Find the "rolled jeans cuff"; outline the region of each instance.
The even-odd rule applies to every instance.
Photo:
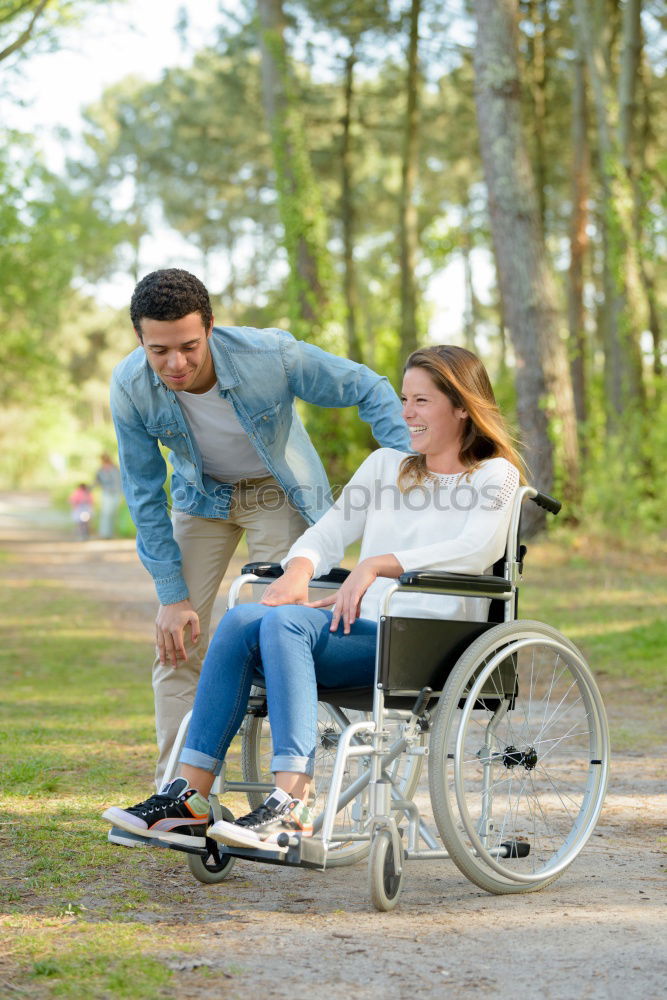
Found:
[[[179,763],[185,764],[211,772],[217,776],[221,772],[223,761],[215,758],[202,752],[185,747],[179,758]]]
[[[314,758],[305,756],[291,756],[280,755],[272,757],[271,768],[272,773],[283,772],[292,772],[301,774],[305,774],[311,778],[314,774]]]

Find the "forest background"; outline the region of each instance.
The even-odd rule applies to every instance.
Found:
[[[434,342],[439,278],[455,259],[461,263],[460,324],[451,340],[477,351],[487,364],[501,404],[512,420],[536,485],[565,499],[570,518],[613,533],[665,530],[667,473],[666,311],[667,105],[665,89],[667,4],[662,0],[261,0],[219,4],[218,32],[185,66],[166,68],[157,82],[129,74],[84,110],[83,146],[57,170],[47,165],[35,137],[0,124],[0,487],[49,487],[57,498],[94,472],[100,450],[114,451],[107,387],[114,364],[135,346],[126,312],[101,306],[95,288],[120,270],[138,280],[145,272],[143,248],[152,231],[172,228],[185,240],[212,295],[218,325],[276,326],[388,374],[397,388],[403,359],[418,345]],[[37,51],[60,46],[64,29],[86,32],[86,18],[102,0],[0,0],[0,99],[13,100],[7,82]],[[342,484],[374,443],[353,412],[303,411],[333,484]],[[182,3],[178,26],[187,45],[191,4]],[[111,6],[131,20],[132,3]]]

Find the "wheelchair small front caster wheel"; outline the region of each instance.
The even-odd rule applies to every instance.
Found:
[[[404,867],[399,874],[395,871],[393,846],[391,833],[384,828],[374,836],[371,846],[369,861],[369,884],[371,900],[376,909],[383,911],[390,911],[397,905],[403,885],[404,873]]]
[[[204,884],[218,884],[228,877],[234,866],[236,858],[226,854],[221,854],[217,842],[207,837],[206,844],[208,854],[205,858],[199,855],[191,854],[187,855],[188,866],[193,876],[200,882]],[[225,807],[221,807],[221,818],[233,822],[235,816]]]

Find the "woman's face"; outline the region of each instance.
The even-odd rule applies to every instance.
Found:
[[[403,416],[407,424],[410,435],[411,445],[414,451],[427,455],[435,455],[452,450],[452,445],[459,445],[468,411],[461,408],[455,408],[448,396],[437,388],[430,375],[421,367],[408,368],[404,375],[401,399],[403,406]]]

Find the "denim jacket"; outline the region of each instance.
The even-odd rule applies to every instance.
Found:
[[[386,378],[379,376],[367,367],[332,355],[279,329],[214,327],[209,342],[220,394],[232,403],[237,417],[267,468],[308,522],[313,524],[332,503],[326,472],[293,406],[296,398],[325,407],[359,406],[359,415],[370,425],[379,445],[410,451],[409,438],[397,397]],[[151,575],[161,604],[174,603],[189,597],[182,573],[180,550],[174,540],[164,485],[167,473],[158,442],[170,449],[169,460],[173,467],[171,494],[173,508],[198,517],[228,518],[233,486],[216,480],[203,473],[201,455],[174,392],[166,386],[149,365],[141,345],[115,367],[111,387],[111,407],[118,440],[123,489],[137,532],[137,551],[142,562]]]

